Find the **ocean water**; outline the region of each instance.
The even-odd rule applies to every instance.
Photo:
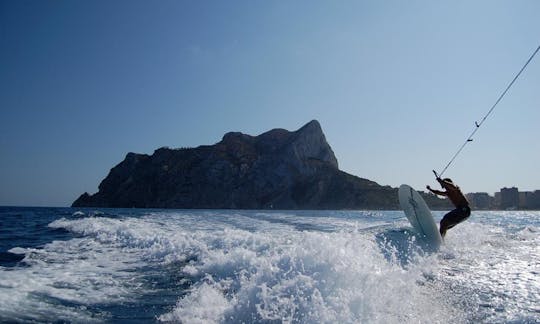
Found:
[[[414,234],[403,213],[399,211],[237,211],[39,208],[0,208],[0,322],[86,322],[284,323],[540,323],[540,212],[473,212],[471,218],[448,232],[445,245],[437,252],[429,251]],[[435,211],[434,216],[438,221],[444,213]]]

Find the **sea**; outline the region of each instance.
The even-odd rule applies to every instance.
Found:
[[[97,209],[0,207],[0,322],[105,323],[155,323],[164,322],[187,323],[540,323],[540,211],[474,211],[468,220],[449,230],[444,245],[434,252],[413,231],[402,211],[312,211]],[[433,212],[437,222],[445,212]]]

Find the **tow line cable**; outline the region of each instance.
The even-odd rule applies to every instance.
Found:
[[[535,56],[540,50],[540,45],[536,49],[513,79],[502,93],[487,113],[481,120],[480,122],[475,121],[475,126],[472,132],[447,164],[439,174],[434,170],[433,171],[437,178],[442,176],[448,168],[454,161],[468,143],[473,141],[472,137],[473,137],[480,127],[485,121],[509,90]]]

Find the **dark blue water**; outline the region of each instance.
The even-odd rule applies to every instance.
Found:
[[[8,252],[11,249],[17,247],[38,248],[54,240],[66,240],[74,236],[65,229],[58,228],[56,229],[46,226],[51,222],[61,217],[69,217],[74,212],[67,208],[36,208],[14,207],[0,207],[0,266],[7,267],[12,267],[17,265],[25,256]]]

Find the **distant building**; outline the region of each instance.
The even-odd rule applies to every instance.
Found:
[[[499,209],[506,210],[510,209],[533,210],[540,210],[540,190],[536,190],[531,192],[519,192],[517,188],[514,187],[510,188],[502,188],[499,192],[495,192],[494,196],[491,196],[487,193],[482,192],[465,194],[470,203],[471,208],[481,210],[494,210]]]
[[[540,190],[535,190],[530,196],[528,202],[528,209],[534,209],[539,210],[540,208]]]
[[[487,193],[483,192],[478,192],[480,193],[471,193],[467,194],[467,198],[469,201],[473,209],[491,209],[495,206],[493,206],[494,202],[494,198]]]
[[[501,193],[499,192],[495,192],[494,196],[494,200],[493,205],[494,209],[500,209],[501,203]]]
[[[500,208],[503,209],[515,209],[519,208],[520,204],[520,198],[518,188],[514,187],[510,188],[501,188],[500,195],[501,198],[500,203]]]
[[[531,199],[531,209],[540,209],[540,190],[534,190]]]
[[[531,192],[519,192],[519,208],[522,209],[530,209],[529,205],[530,206],[532,202],[532,200],[531,198],[533,193]]]

